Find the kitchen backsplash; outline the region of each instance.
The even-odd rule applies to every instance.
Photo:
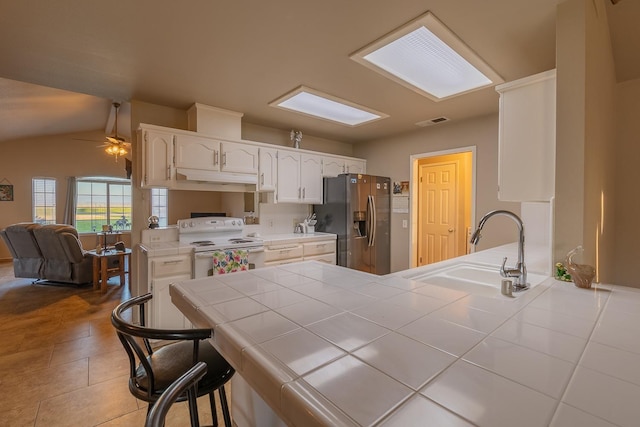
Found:
[[[283,204],[261,203],[259,209],[259,217],[260,224],[255,226],[246,226],[247,232],[256,231],[265,235],[271,234],[292,233],[294,230],[294,225],[303,221],[312,211],[312,206],[303,204]]]

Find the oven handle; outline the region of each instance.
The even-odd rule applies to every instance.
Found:
[[[212,256],[215,251],[209,251],[205,252],[200,252],[194,253],[194,257],[197,258],[207,258]],[[264,252],[264,246],[259,246],[261,247],[240,248],[237,249],[244,249],[248,251],[250,253],[255,253]],[[230,248],[225,248],[227,249],[219,249],[222,250],[226,250]]]

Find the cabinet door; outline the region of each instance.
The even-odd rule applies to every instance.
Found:
[[[258,191],[275,191],[277,183],[277,149],[260,148],[259,153],[259,172]]]
[[[220,142],[221,158],[221,163],[220,170],[228,172],[245,173],[258,174],[258,164],[259,150],[257,146],[250,145],[246,144],[226,142]]]
[[[553,197],[555,189],[555,151],[556,89],[555,70],[554,70],[502,85],[497,88],[500,95],[499,134],[498,198],[503,201],[548,201]]]
[[[280,203],[284,202],[295,203],[299,202],[301,198],[300,173],[300,154],[291,152],[278,150],[277,179],[278,184],[277,188],[276,201]]]
[[[348,159],[346,162],[346,169],[347,173],[361,174],[365,174],[366,172],[366,162],[364,161],[353,159]]]
[[[323,177],[335,177],[346,172],[346,168],[344,159],[335,158],[331,157],[324,157],[322,161],[322,173]]]
[[[173,186],[174,172],[172,164],[173,142],[173,133],[151,130],[142,130],[143,162],[143,174],[141,178],[141,183],[143,188],[159,187],[165,187],[170,188]]]
[[[190,279],[191,275],[180,275],[176,276],[163,278],[153,280],[151,286],[153,296],[152,300],[150,317],[151,323],[150,327],[164,329],[181,329],[187,327],[187,320],[183,314],[171,301],[169,290],[170,284]]]
[[[336,242],[335,238],[330,240],[325,240],[321,241],[309,242],[303,244],[303,252],[305,260],[310,256],[324,254],[335,254],[336,250]]]
[[[318,156],[302,154],[301,159],[300,179],[302,191],[301,197],[302,203],[315,204],[313,203],[321,204],[323,201],[323,196],[322,159]]]
[[[175,166],[178,168],[183,168],[204,170],[213,171],[219,171],[220,167],[220,142],[212,139],[198,136],[177,135],[175,146]]]

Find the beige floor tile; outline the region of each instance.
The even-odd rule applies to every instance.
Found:
[[[129,376],[129,360],[124,348],[121,347],[117,349],[109,352],[102,353],[89,357],[89,384],[91,385],[122,376]]]
[[[71,427],[94,426],[138,410],[136,400],[130,393],[127,386],[127,376],[117,378],[45,400],[41,402],[35,426],[67,426]]]
[[[0,412],[0,425],[15,427],[33,427],[34,425],[39,405],[39,401],[32,401],[26,400],[23,405],[13,407],[7,411]]]

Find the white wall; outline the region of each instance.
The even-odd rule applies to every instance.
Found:
[[[616,165],[615,178],[616,191],[615,222],[614,283],[631,286],[640,287],[640,276],[638,272],[638,268],[640,249],[640,200],[638,186],[640,182],[640,146],[639,142],[640,128],[640,79],[622,83],[617,86],[615,111],[616,119],[615,149],[616,157]]]
[[[476,146],[476,203],[475,208],[476,218],[472,221],[475,225],[482,215],[494,209],[505,209],[520,213],[520,204],[497,201],[497,190],[498,114],[493,114],[459,122],[450,122],[392,138],[387,138],[367,143],[358,144],[354,150],[354,156],[367,158],[367,173],[391,177],[392,181],[408,181],[410,176],[410,155],[434,152],[464,147]],[[409,214],[392,214],[391,235],[391,271],[399,271],[409,268],[409,246],[410,236],[408,228],[402,228],[402,220],[409,221]],[[518,236],[516,226],[508,217],[496,217],[488,222],[478,249],[482,249],[516,241]],[[496,106],[498,101],[498,96],[496,92]]]
[[[563,260],[567,252],[580,244],[585,248],[583,262],[595,266],[598,270],[597,280],[608,282],[613,280],[614,267],[613,262],[614,245],[613,230],[615,210],[614,106],[615,76],[604,0],[589,2],[581,0],[568,0],[558,5],[557,34],[557,130],[556,153],[556,186],[554,232],[554,258],[558,261]]]

